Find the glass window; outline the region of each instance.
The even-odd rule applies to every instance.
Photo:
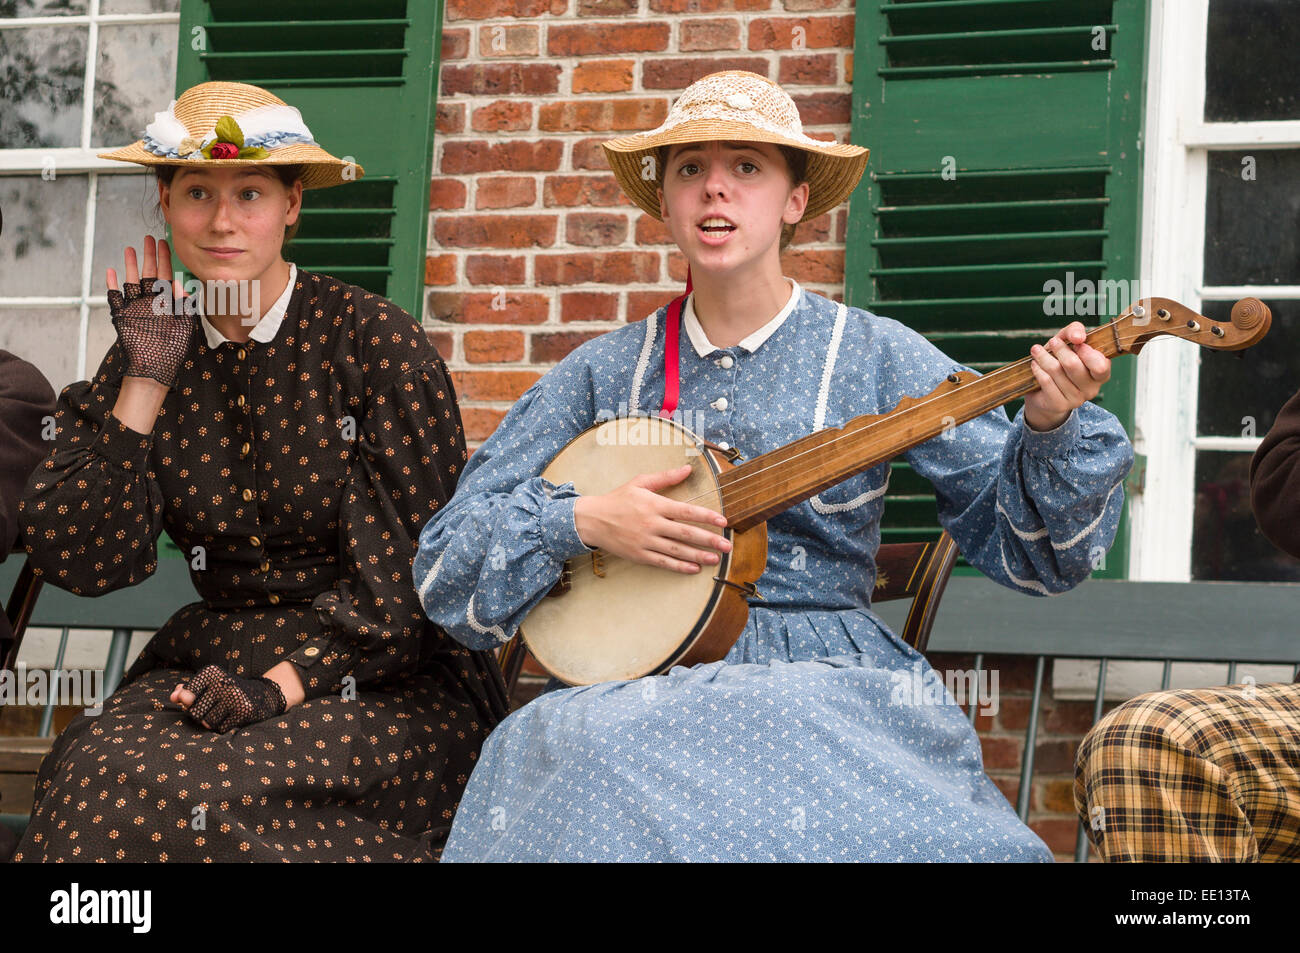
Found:
[[[46,180],[39,175],[0,177],[0,206],[4,213],[3,233],[0,237],[0,293],[4,296],[75,296],[81,292],[83,254],[88,180],[85,175],[66,175]]]
[[[1300,560],[1280,551],[1260,532],[1251,508],[1249,478],[1250,463],[1253,455],[1248,452],[1198,451],[1196,455],[1195,480],[1195,509],[1192,550],[1192,577],[1199,580],[1300,581]]]
[[[1207,122],[1228,122],[1282,120],[1300,118],[1300,83],[1296,80],[1295,51],[1300,45],[1300,17],[1295,0],[1210,0],[1207,26],[1205,71],[1206,83],[1204,117]]]
[[[92,146],[125,144],[138,139],[156,112],[171,101],[176,61],[177,28],[174,23],[144,25],[104,26],[99,29],[99,46],[95,82],[94,110],[92,114]]]
[[[1198,380],[1197,433],[1202,436],[1263,437],[1272,425],[1277,412],[1300,388],[1300,300],[1268,300],[1273,318],[1268,334],[1259,345],[1240,351],[1216,351],[1200,348],[1200,371]],[[1209,319],[1228,324],[1233,301],[1205,301],[1201,310]]]
[[[88,28],[83,26],[35,26],[0,30],[0,86],[4,91],[4,108],[0,112],[0,142],[9,148],[75,147],[80,145]]]

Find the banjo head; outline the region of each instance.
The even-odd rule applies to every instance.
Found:
[[[730,554],[720,553],[721,561],[688,575],[599,553],[579,555],[565,564],[571,578],[568,591],[544,598],[527,615],[519,629],[533,656],[550,673],[571,686],[634,678],[667,670],[697,638],[715,605],[721,585],[712,578],[724,572]],[[699,438],[675,422],[657,417],[629,417],[605,421],[578,435],[557,454],[541,475],[556,485],[572,482],[580,495],[609,493],[638,475],[672,469],[689,462],[694,470],[686,480],[661,492],[664,496],[721,511],[721,496],[711,458],[699,449]],[[694,524],[722,536],[717,526]]]

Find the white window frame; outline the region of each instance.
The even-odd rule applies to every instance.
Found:
[[[87,26],[87,51],[83,85],[83,100],[79,146],[43,149],[0,149],[0,176],[30,176],[52,167],[58,175],[87,175],[87,195],[79,294],[67,296],[0,296],[0,311],[75,307],[79,309],[79,327],[74,381],[86,379],[92,371],[87,366],[87,343],[90,307],[104,302],[92,296],[96,202],[99,174],[142,174],[146,171],[120,162],[96,158],[96,153],[127,145],[127,142],[91,148],[95,80],[100,26],[178,24],[180,13],[120,14],[100,14],[100,0],[89,0],[88,14],[72,16],[53,16],[0,19],[0,30],[42,26]]]
[[[1174,298],[1199,312],[1205,300],[1254,296],[1266,301],[1300,299],[1300,286],[1205,286],[1203,276],[1208,152],[1223,150],[1300,148],[1300,121],[1209,123],[1204,121],[1206,33],[1210,0],[1151,0],[1147,73],[1141,255],[1142,293]],[[1168,337],[1149,342],[1137,359],[1134,446],[1147,459],[1143,491],[1130,497],[1130,579],[1190,582],[1195,489],[1195,454],[1201,450],[1254,451],[1264,437],[1198,437],[1196,431],[1200,346]]]

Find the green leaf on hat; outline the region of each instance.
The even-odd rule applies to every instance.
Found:
[[[229,116],[223,116],[217,122],[214,130],[217,141],[229,142],[242,149],[244,144],[244,138],[242,132],[233,118]]]
[[[241,149],[238,154],[238,159],[264,159],[269,155],[268,151],[262,147],[253,147]]]

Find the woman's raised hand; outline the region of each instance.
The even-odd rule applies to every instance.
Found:
[[[183,290],[178,279],[168,283],[167,276],[173,275],[170,251],[166,241],[157,241],[151,236],[145,236],[143,270],[138,266],[135,248],[127,247],[125,254],[125,282],[119,290],[115,269],[106,269],[106,279],[111,317],[128,360],[126,376],[151,378],[169,388],[175,383],[176,373],[188,349],[195,322],[193,316],[185,314]]]
[[[732,544],[723,536],[690,523],[725,526],[726,518],[708,508],[670,499],[659,494],[659,490],[680,483],[689,476],[692,467],[687,464],[672,470],[640,475],[607,494],[580,497],[575,505],[574,518],[579,537],[587,545],[635,562],[657,566],[686,574],[698,572],[702,565],[719,563],[719,552],[729,552]]]

